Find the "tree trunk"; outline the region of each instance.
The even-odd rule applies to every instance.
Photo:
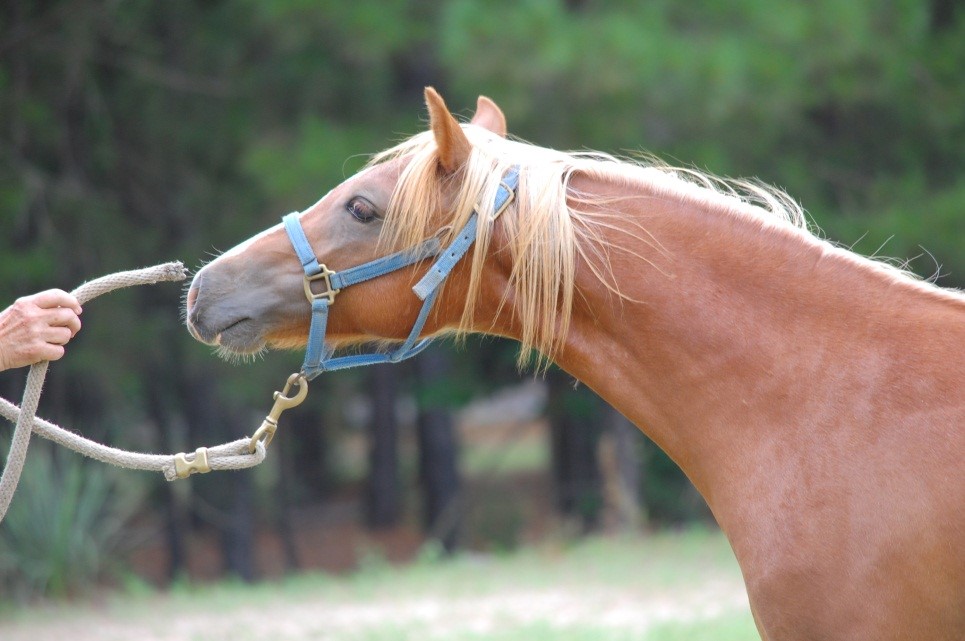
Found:
[[[599,515],[603,500],[599,467],[596,452],[597,434],[601,428],[600,409],[601,400],[585,390],[572,390],[572,377],[558,370],[553,370],[547,374],[549,385],[549,413],[552,467],[557,493],[557,508],[563,516],[575,520],[583,534],[593,531],[599,525]]]
[[[401,514],[401,494],[399,486],[398,443],[398,423],[395,410],[397,395],[396,365],[391,364],[381,364],[370,367],[371,396],[373,409],[369,432],[370,439],[369,460],[370,465],[366,499],[366,521],[369,528],[376,529],[387,528],[398,524]]]
[[[248,581],[256,579],[254,540],[254,528],[252,470],[236,470],[229,481],[203,476],[194,479],[193,486],[199,498],[215,509],[206,508],[194,511],[196,516],[204,517],[206,512],[216,517],[207,521],[220,532],[222,545],[222,554],[226,571]],[[216,377],[207,376],[203,371],[183,375],[186,384],[182,387],[191,443],[223,443],[234,436],[233,427],[241,424],[245,412],[233,409],[231,405],[221,402],[218,385],[210,382]]]
[[[252,479],[252,470],[238,470],[230,472],[234,477],[230,483],[231,493],[229,517],[222,530],[222,545],[227,572],[247,582],[252,582],[258,577],[255,560],[253,499],[254,495]]]
[[[328,443],[325,432],[327,423],[324,412],[317,410],[318,405],[304,404],[299,408],[299,412],[290,417],[286,414],[285,421],[291,421],[291,437],[286,441],[297,442],[297,446],[285,449],[287,459],[292,466],[293,472],[289,474],[292,481],[292,487],[298,487],[310,499],[318,499],[325,496],[331,489],[332,481],[327,464]],[[316,397],[329,398],[332,391],[321,377],[312,383],[312,392]]]
[[[145,384],[147,412],[158,428],[161,451],[179,451],[186,440],[186,423],[170,409],[180,406],[176,401],[179,392],[168,384],[172,379],[162,364],[151,361],[145,364],[147,373],[146,380],[154,381],[156,384]],[[188,572],[188,548],[187,539],[190,529],[189,508],[191,487],[165,483],[162,487],[165,520],[164,531],[168,552],[168,579],[173,582]]]
[[[298,570],[301,566],[295,536],[295,530],[292,519],[292,511],[295,482],[293,471],[295,455],[301,448],[300,439],[297,447],[294,439],[285,439],[278,444],[280,463],[276,486],[278,497],[278,510],[276,516],[276,526],[281,541],[287,572]]]
[[[930,25],[932,33],[938,33],[946,30],[954,24],[957,13],[963,9],[961,0],[931,0],[930,7]]]
[[[440,542],[447,553],[451,553],[456,547],[462,516],[459,494],[461,484],[457,466],[458,446],[451,409],[451,400],[445,390],[451,371],[450,355],[441,348],[424,352],[415,362],[420,391],[420,409],[418,418],[419,476],[423,497],[423,524],[428,536]]]
[[[643,443],[643,436],[637,428],[617,410],[608,405],[605,411],[605,437],[606,447],[600,447],[601,467],[603,471],[605,492],[613,528],[619,531],[636,531],[646,523],[646,511],[642,506],[641,498],[642,458],[639,451]]]

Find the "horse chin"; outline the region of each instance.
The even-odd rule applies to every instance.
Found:
[[[217,334],[211,344],[216,346],[218,355],[222,358],[232,362],[249,361],[266,351],[267,347],[266,341],[250,319],[245,319],[231,325]]]
[[[267,347],[263,345],[257,348],[253,348],[244,350],[239,350],[232,347],[227,347],[223,345],[219,345],[216,349],[216,354],[225,361],[235,364],[240,363],[247,363],[255,361],[267,351]]]

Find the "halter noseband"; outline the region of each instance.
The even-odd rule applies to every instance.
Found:
[[[434,340],[430,338],[419,340],[419,335],[425,324],[441,285],[474,242],[478,221],[478,213],[473,211],[468,221],[448,247],[442,250],[437,238],[431,238],[414,247],[360,265],[336,272],[319,263],[299,221],[297,212],[283,216],[285,229],[304,270],[304,291],[311,305],[312,315],[305,357],[300,373],[309,381],[323,372],[382,363],[397,362],[413,357],[425,349]],[[412,289],[424,304],[407,338],[398,348],[389,352],[375,352],[337,357],[333,355],[334,350],[326,345],[325,340],[328,312],[338,293],[345,288],[401,269],[426,259],[439,256],[426,274]],[[499,216],[514,199],[519,179],[519,167],[515,166],[507,172],[500,183],[494,203],[494,219]],[[316,293],[311,289],[314,281],[324,286],[322,292]]]

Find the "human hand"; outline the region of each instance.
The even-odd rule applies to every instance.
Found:
[[[83,311],[75,296],[58,289],[52,289],[18,299],[0,314],[0,370],[31,365],[39,361],[60,359],[64,353],[64,346],[81,328],[79,315]]]

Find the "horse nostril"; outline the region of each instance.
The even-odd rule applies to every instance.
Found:
[[[200,319],[199,309],[196,303],[198,299],[200,290],[200,273],[192,283],[187,293],[185,301],[186,311],[189,326],[197,326]]]
[[[192,310],[198,297],[199,289],[198,285],[193,283],[189,290],[187,294],[186,301],[187,311],[190,313]]]

